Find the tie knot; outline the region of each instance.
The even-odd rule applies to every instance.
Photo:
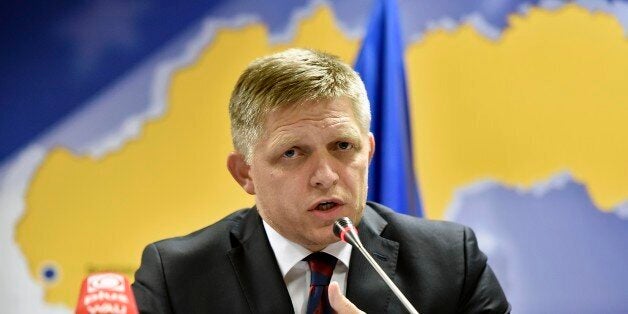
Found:
[[[304,260],[307,261],[311,272],[311,286],[325,286],[329,285],[333,272],[335,266],[337,262],[337,258],[329,254],[322,252],[315,252],[306,257]]]

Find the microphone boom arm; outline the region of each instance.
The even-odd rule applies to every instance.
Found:
[[[341,238],[342,241],[350,244],[359,250],[396,296],[411,314],[419,314],[419,313],[393,282],[379,265],[368,252],[360,241],[355,228],[349,218],[345,217],[337,220],[334,224],[334,233]]]

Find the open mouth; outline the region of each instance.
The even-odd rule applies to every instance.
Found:
[[[338,203],[330,201],[331,202],[322,202],[318,204],[315,208],[315,210],[323,211],[327,211],[330,210],[338,205]]]
[[[316,200],[317,202],[312,204],[308,211],[315,216],[326,221],[337,218],[340,213],[344,207],[345,203],[343,202],[341,198],[331,197],[327,197]]]
[[[310,207],[309,212],[315,216],[326,221],[333,220],[337,219],[345,204],[340,198],[329,198],[325,199],[320,199]]]

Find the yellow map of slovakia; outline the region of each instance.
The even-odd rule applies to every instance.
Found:
[[[485,178],[494,178],[507,184],[526,185],[545,178],[560,170],[567,170],[589,186],[593,198],[601,208],[608,208],[628,198],[628,143],[624,125],[628,118],[628,95],[623,78],[628,71],[628,46],[621,27],[612,16],[590,13],[574,5],[556,11],[532,10],[524,17],[512,17],[510,27],[498,42],[489,41],[467,26],[450,33],[437,31],[427,34],[420,42],[409,44],[407,51],[407,68],[412,113],[414,145],[422,196],[428,217],[438,218],[442,216],[456,189]],[[251,205],[254,201],[233,182],[225,168],[225,157],[231,149],[227,108],[229,94],[239,74],[253,58],[293,46],[305,46],[333,52],[350,63],[356,55],[360,42],[348,38],[336,27],[329,8],[321,7],[301,22],[292,41],[285,45],[270,45],[265,27],[257,25],[219,32],[194,63],[175,74],[168,92],[168,107],[163,118],[147,123],[140,138],[99,160],[74,155],[62,148],[50,152],[32,181],[27,195],[25,214],[17,228],[17,240],[27,259],[33,277],[38,278],[41,265],[56,264],[61,274],[57,283],[46,286],[46,301],[74,307],[81,279],[90,271],[108,269],[130,272],[138,266],[142,248],[150,242],[166,237],[184,234],[213,222],[237,208]]]

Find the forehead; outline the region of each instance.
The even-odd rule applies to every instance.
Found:
[[[353,109],[351,102],[345,98],[340,98],[327,101],[308,102],[301,104],[283,107],[273,111],[267,115],[264,125],[264,132],[267,136],[278,135],[290,131],[297,131],[301,129],[318,128],[322,130],[339,130],[343,132],[358,133],[361,129]]]

